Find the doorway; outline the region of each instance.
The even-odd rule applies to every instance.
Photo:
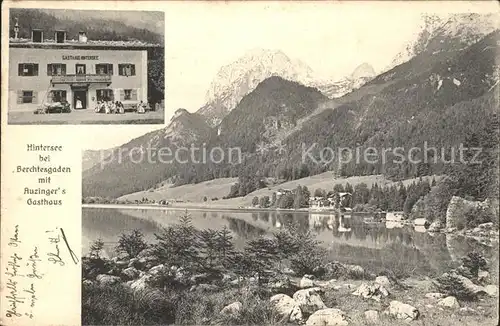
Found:
[[[73,108],[77,110],[84,109],[88,108],[87,107],[87,90],[74,90],[73,93]]]

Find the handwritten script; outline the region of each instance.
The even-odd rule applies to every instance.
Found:
[[[78,264],[79,260],[77,256],[73,251],[63,229],[58,227],[45,231],[45,240],[38,244],[33,244],[28,235],[23,233],[20,225],[15,225],[13,229],[12,234],[8,236],[8,244],[3,253],[7,257],[2,281],[4,285],[2,293],[4,304],[3,313],[6,318],[26,318],[33,319],[36,313],[37,303],[41,300],[39,291],[48,273],[52,273],[56,270],[64,273],[64,269],[67,264]]]

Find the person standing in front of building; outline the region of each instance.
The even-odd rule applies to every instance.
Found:
[[[82,109],[83,107],[82,101],[81,101],[79,97],[77,97],[76,103],[76,107],[74,108],[78,109]]]

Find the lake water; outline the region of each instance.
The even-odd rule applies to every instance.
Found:
[[[259,212],[245,211],[215,211],[189,210],[193,225],[199,229],[221,229],[226,226],[233,234],[235,246],[242,249],[245,242],[260,235],[271,234],[291,222],[298,223],[302,229],[311,229],[317,234],[317,238],[329,251],[332,258],[346,263],[357,264],[377,270],[382,269],[403,269],[419,275],[434,275],[445,271],[471,250],[480,250],[487,258],[498,261],[498,251],[479,243],[473,239],[449,234],[428,234],[425,229],[394,222],[368,224],[363,221],[369,215],[355,214],[348,218],[343,218],[333,214],[301,212],[288,212],[266,211]],[[104,254],[111,257],[114,253],[114,248],[120,234],[138,228],[151,243],[155,240],[154,234],[161,232],[162,227],[177,223],[185,211],[168,209],[162,210],[102,208],[82,208],[83,255],[87,253],[90,243],[100,238],[105,242]]]

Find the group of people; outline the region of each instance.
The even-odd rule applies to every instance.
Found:
[[[112,101],[98,101],[95,110],[96,113],[117,114],[121,114],[125,113],[125,111],[123,103],[119,101],[114,102]]]

